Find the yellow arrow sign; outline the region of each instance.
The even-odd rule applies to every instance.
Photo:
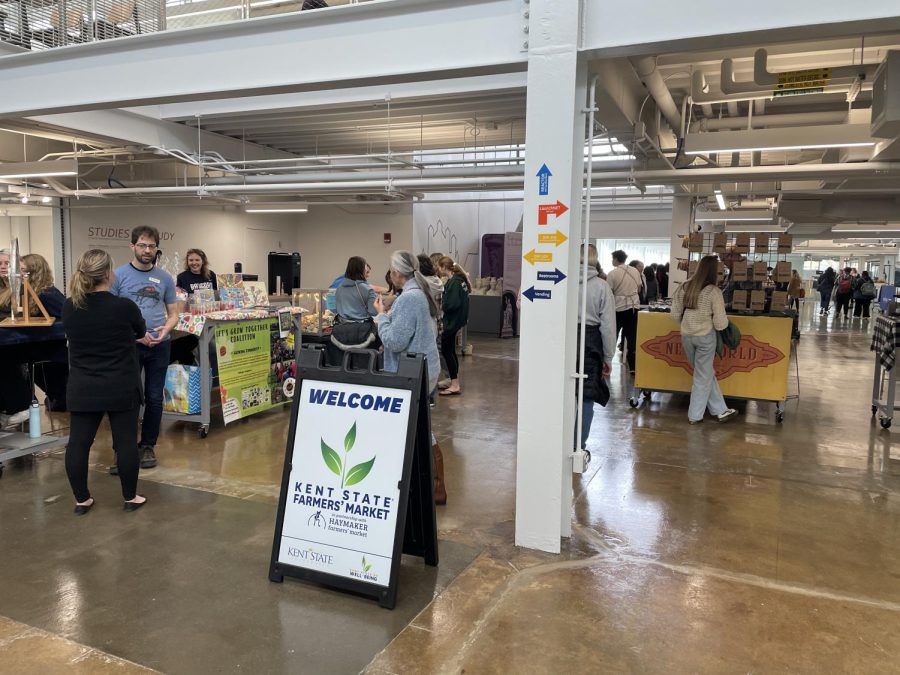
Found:
[[[560,231],[558,229],[555,233],[547,234],[539,234],[538,238],[538,242],[542,244],[554,244],[558,246],[565,242],[569,238]]]
[[[548,263],[553,261],[553,254],[548,252],[537,252],[533,249],[523,256],[526,261],[533,265],[536,263]]]

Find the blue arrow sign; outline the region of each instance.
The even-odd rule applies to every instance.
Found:
[[[545,271],[537,271],[537,281],[553,281],[555,285],[562,281],[566,278],[566,275],[557,268],[553,272]]]
[[[535,289],[532,285],[532,287],[522,292],[522,294],[533,303],[537,299],[542,299],[551,300],[551,290],[541,289]]]
[[[544,163],[536,175],[539,179],[539,195],[544,196],[549,195],[549,179],[552,173]]]

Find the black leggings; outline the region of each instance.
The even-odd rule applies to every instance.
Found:
[[[842,310],[846,317],[849,313],[849,308],[852,295],[848,294],[839,294],[835,296],[835,309],[836,307],[835,315],[840,314]]]
[[[448,372],[450,379],[457,379],[459,371],[459,363],[456,351],[456,337],[459,330],[451,332],[446,330],[441,334],[441,354],[446,362]]]
[[[137,439],[138,407],[126,411],[90,412],[71,412],[69,440],[66,448],[65,465],[68,478],[77,502],[81,503],[87,501],[91,496],[87,486],[89,453],[104,414],[109,416],[116,459],[124,500],[128,501],[135,498],[139,469],[139,461]]]

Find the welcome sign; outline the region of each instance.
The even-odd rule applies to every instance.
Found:
[[[389,581],[408,423],[411,391],[305,380],[301,388],[297,431],[294,441],[289,499],[285,506],[279,562],[387,586]]]
[[[294,400],[269,578],[280,582],[287,574],[375,596],[383,606],[394,607],[401,551],[422,556],[428,564],[437,565],[436,524],[433,501],[427,396],[423,397],[424,358],[405,356],[397,374],[322,367],[320,351],[301,349],[299,392]]]

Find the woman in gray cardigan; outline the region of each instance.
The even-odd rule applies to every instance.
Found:
[[[380,295],[375,300],[375,307],[378,312],[376,319],[379,336],[384,346],[384,371],[397,372],[401,355],[405,353],[420,353],[425,356],[428,378],[429,393],[436,389],[440,368],[436,339],[436,321],[441,310],[428,290],[428,282],[420,271],[418,258],[409,251],[397,251],[392,254],[390,262],[390,274],[393,285],[403,290],[393,303],[390,313],[385,313],[384,304]],[[444,482],[443,459],[440,447],[432,434],[434,490],[436,504],[446,504],[446,490]]]

